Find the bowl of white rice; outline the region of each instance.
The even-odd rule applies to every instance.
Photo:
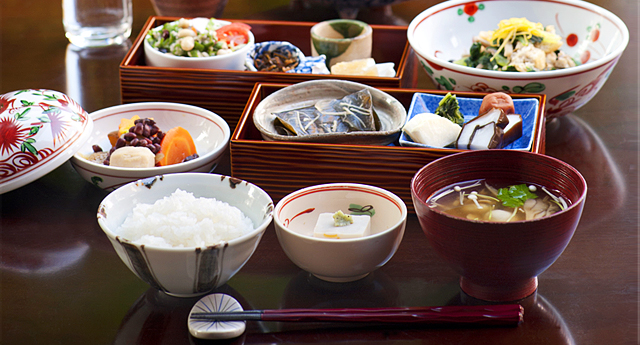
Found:
[[[117,189],[105,197],[98,208],[98,223],[111,242],[117,254],[132,272],[153,287],[173,296],[189,297],[205,294],[223,285],[242,268],[254,252],[273,216],[273,201],[264,190],[248,182],[227,176],[203,173],[179,173],[156,176],[130,183]]]

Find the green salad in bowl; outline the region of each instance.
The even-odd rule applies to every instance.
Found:
[[[208,19],[205,23],[196,19],[192,20],[181,18],[180,20],[166,23],[149,31],[146,38],[150,45],[155,48],[164,53],[168,53],[176,56],[195,57],[206,57],[227,54],[239,49],[249,43],[250,26],[243,23],[231,23],[214,19]]]
[[[242,70],[246,53],[253,47],[255,40],[249,25],[239,22],[232,22],[220,20],[213,18],[198,18],[188,19],[182,18],[178,20],[165,23],[150,30],[146,35],[144,43],[146,65],[159,67],[199,68]]]

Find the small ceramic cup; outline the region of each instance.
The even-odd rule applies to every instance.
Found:
[[[348,19],[335,19],[318,23],[311,28],[311,42],[312,56],[325,55],[328,68],[338,62],[369,58],[371,57],[372,45],[372,36],[373,30],[368,24],[361,21]]]

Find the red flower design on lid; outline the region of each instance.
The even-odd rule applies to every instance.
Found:
[[[15,150],[20,147],[21,143],[29,136],[29,128],[21,127],[20,123],[14,119],[9,117],[4,118],[0,119],[0,154],[4,155],[4,154]]]

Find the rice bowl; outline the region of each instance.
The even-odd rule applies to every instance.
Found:
[[[98,223],[123,262],[134,274],[154,288],[174,296],[187,297],[205,294],[223,285],[240,270],[253,254],[273,216],[273,201],[267,193],[257,186],[242,180],[228,176],[205,173],[180,173],[161,175],[130,183],[117,189],[105,197],[98,208],[97,217]],[[238,237],[218,242],[214,245],[171,247],[153,244],[141,244],[124,237],[117,230],[137,205],[142,203],[153,204],[158,200],[170,195],[178,188],[190,193],[195,197],[214,198],[238,209],[250,220],[252,229]]]

